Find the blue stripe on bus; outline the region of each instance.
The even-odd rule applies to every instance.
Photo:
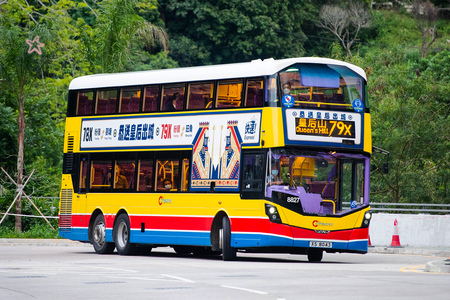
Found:
[[[248,247],[268,247],[272,246],[285,247],[293,247],[293,242],[292,238],[280,236],[281,235],[271,235],[256,233],[240,233],[232,233],[232,243],[233,247],[241,248]]]
[[[59,236],[72,240],[81,241],[89,241],[88,234],[88,229],[86,228],[72,228],[68,230],[66,229],[61,229],[60,227],[59,232]]]
[[[204,231],[176,231],[154,230],[146,230],[144,233],[139,230],[132,230],[131,239],[131,243],[146,244],[179,245],[206,246],[211,246],[210,232]],[[272,235],[257,233],[242,233],[236,232],[232,234],[231,242],[233,246],[237,248],[260,247],[291,247],[310,248],[310,240],[295,240],[291,238],[278,235]],[[338,241],[332,240],[332,248],[323,248],[323,249],[346,250],[359,251],[368,252],[368,240],[348,241]],[[63,229],[59,229],[59,235],[64,238],[81,241],[89,241],[87,228],[73,228],[69,230]],[[106,234],[105,238],[107,242],[113,242],[112,235],[112,229],[106,229]]]
[[[182,232],[184,231],[175,231],[153,230],[146,230],[144,233],[139,230],[132,230],[131,239],[130,241],[133,243],[154,244],[179,245],[206,246],[211,246],[210,232],[190,231]]]
[[[368,250],[368,241],[349,241],[348,246],[348,250],[362,251],[367,252]]]

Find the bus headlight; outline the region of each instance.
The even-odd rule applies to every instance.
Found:
[[[265,209],[266,215],[270,218],[268,219],[272,222],[278,223],[282,223],[282,222],[277,209],[275,206],[269,204],[265,204]]]
[[[364,216],[361,226],[362,228],[366,228],[369,227],[371,218],[372,217],[372,213],[369,211],[367,211],[364,215]]]

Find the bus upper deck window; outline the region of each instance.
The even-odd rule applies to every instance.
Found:
[[[174,111],[183,110],[184,103],[185,85],[183,84],[172,84],[170,85],[164,85],[163,88],[163,99],[161,109],[163,111]]]
[[[145,88],[145,92],[143,100],[143,107],[142,111],[145,112],[156,112],[157,110],[158,105],[159,101],[159,87],[157,86],[148,86],[146,87]]]
[[[189,90],[187,102],[187,110],[193,110],[208,109],[212,108],[213,94],[213,90],[214,84],[211,82],[206,82],[202,83],[194,83],[189,85]]]
[[[100,90],[97,92],[96,113],[97,114],[114,114],[116,111],[117,95],[117,91],[116,89],[113,89],[109,90]]]
[[[126,87],[128,88],[123,88],[122,87],[120,96],[119,113],[132,113],[139,112],[140,97],[141,93],[141,88],[139,87]]]
[[[93,113],[92,112],[94,93],[93,91],[85,91],[81,92],[78,92],[77,106],[76,111],[76,115],[82,116],[85,115],[90,115]]]
[[[281,87],[290,85],[290,89],[285,89],[295,100],[294,106],[317,108],[343,110],[353,110],[352,102],[357,99],[365,101],[362,93],[363,79],[356,73],[343,66],[328,64],[311,64],[306,63],[302,64],[297,64],[279,73]],[[285,93],[283,90],[281,96]]]
[[[247,91],[246,96],[245,107],[261,107],[263,104],[263,80],[264,79],[261,78],[257,79],[247,80]]]
[[[218,85],[218,93],[216,104],[216,108],[236,108],[241,106],[242,95],[243,85],[243,79],[235,80],[220,81]]]

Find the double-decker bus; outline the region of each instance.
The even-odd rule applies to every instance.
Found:
[[[135,254],[140,248],[171,247],[179,254],[221,254],[224,260],[235,260],[237,252],[286,253],[307,255],[309,261],[322,261],[323,252],[343,252],[366,253],[368,248],[368,227],[370,222],[369,189],[370,157],[372,150],[370,117],[365,74],[361,68],[341,61],[321,58],[293,58],[280,60],[268,59],[244,63],[86,76],[74,79],[70,84],[64,144],[64,157],[59,221],[59,235],[68,239],[92,243],[97,254],[111,253],[116,249],[120,255]]]

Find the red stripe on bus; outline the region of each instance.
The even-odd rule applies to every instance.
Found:
[[[214,217],[197,217],[175,216],[131,216],[131,225],[130,225],[132,229],[141,229],[141,223],[145,223],[145,229],[178,230],[210,230],[213,218]]]

